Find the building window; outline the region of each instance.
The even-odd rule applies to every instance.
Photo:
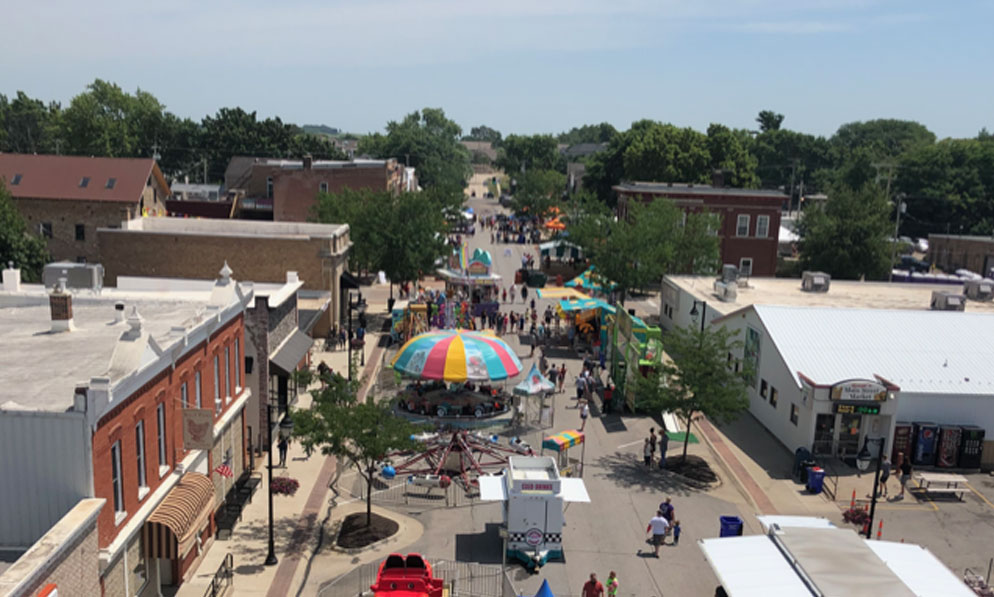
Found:
[[[240,339],[236,338],[234,344],[234,368],[235,384],[236,390],[241,387],[241,378],[240,374],[241,370],[240,353]]]
[[[187,385],[185,382],[180,385],[181,393],[181,403],[183,408],[188,408],[188,392]]]
[[[792,403],[790,413],[790,422],[796,426],[797,426],[799,417],[799,412],[798,408],[796,404]]]
[[[76,263],[83,264],[87,263],[87,261],[86,256],[77,256],[76,259]]]
[[[751,276],[752,272],[753,260],[749,257],[745,257],[740,259],[739,270],[739,275],[744,276]]]
[[[750,216],[746,214],[741,214],[737,216],[736,232],[736,236],[744,237],[748,236],[749,232]]]
[[[266,182],[266,194],[267,198],[273,198],[273,181],[272,177],[267,177]]]
[[[761,384],[760,395],[764,398],[766,398],[768,393],[768,385],[765,379],[763,379],[762,381],[761,379]]]
[[[778,397],[778,392],[776,388],[771,386],[770,389],[770,404],[775,408],[777,407]]]
[[[106,183],[105,188],[108,189],[112,189],[115,187],[116,183],[116,178],[109,178]]]
[[[122,463],[121,456],[121,443],[119,439],[112,446],[111,450],[114,511],[117,513],[121,513],[125,512],[123,493]]]
[[[53,237],[52,224],[51,222],[41,222],[39,225],[39,234],[45,238],[51,239]]]
[[[11,182],[11,186],[15,186],[19,184],[23,176],[19,173],[15,173],[13,177]]]
[[[75,241],[85,241],[85,228],[84,224],[75,224]]]
[[[160,403],[157,408],[157,422],[158,444],[158,454],[159,468],[168,467],[166,444],[165,406],[165,403]]]
[[[136,441],[136,458],[138,474],[139,495],[141,500],[141,488],[147,488],[145,461],[145,442],[144,421],[139,421],[136,427],[135,433]]]
[[[766,215],[758,215],[756,223],[756,231],[755,235],[759,238],[764,238],[768,237],[769,233],[769,224],[770,216]]]
[[[215,354],[213,363],[214,375],[214,391],[213,393],[216,412],[220,412],[221,408],[220,389],[220,375],[219,356]]]
[[[224,350],[225,361],[224,365],[224,374],[225,396],[226,400],[230,400],[232,393],[231,395],[230,356],[230,348],[226,346]]]
[[[195,392],[196,406],[199,410],[202,408],[202,379],[200,371],[196,371],[195,376]]]
[[[323,193],[327,193],[328,191],[328,183],[323,181],[319,184],[319,192]]]
[[[81,182],[80,180],[79,187],[81,188],[85,188],[87,187],[90,180],[90,178],[88,177],[82,177]]]

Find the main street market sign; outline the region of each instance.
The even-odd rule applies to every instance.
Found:
[[[832,386],[830,394],[832,400],[847,401],[882,401],[886,400],[888,391],[884,385],[874,381],[873,380],[849,380],[838,383]]]

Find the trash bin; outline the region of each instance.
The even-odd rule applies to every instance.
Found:
[[[814,460],[805,460],[800,463],[799,478],[799,482],[804,485],[807,486],[809,479],[809,472],[811,468],[816,466],[817,464]]]
[[[739,536],[743,535],[743,522],[738,516],[720,516],[720,537]]]
[[[825,472],[822,468],[815,466],[809,468],[807,486],[808,491],[814,494],[818,494],[822,492],[824,483]]]

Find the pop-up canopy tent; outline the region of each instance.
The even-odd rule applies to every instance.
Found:
[[[542,586],[541,584],[539,591],[535,595],[535,597],[555,597],[555,596],[549,587],[547,580],[543,579]]]
[[[605,292],[611,291],[615,289],[617,285],[597,273],[594,266],[591,266],[580,275],[566,283],[565,286],[572,287],[578,287],[590,290]]]
[[[514,393],[520,395],[531,396],[551,392],[555,390],[555,384],[542,375],[535,364],[533,364],[525,379],[514,387]]]
[[[542,455],[547,448],[557,453],[557,464],[563,476],[575,476],[582,477],[585,452],[585,436],[583,432],[576,430],[569,430],[544,438],[542,445]],[[570,447],[581,445],[581,455],[579,460],[569,458],[569,451]]]

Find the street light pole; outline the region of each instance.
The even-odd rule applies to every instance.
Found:
[[[702,309],[700,313],[701,317],[701,331],[703,334],[706,320],[706,316],[707,302],[704,300],[699,301],[695,300],[694,299],[692,309],[690,313],[691,317],[696,317],[698,313],[697,306],[698,304],[702,305]]]
[[[351,357],[352,351],[353,334],[352,325],[352,304],[351,293],[350,289],[347,293],[348,307],[348,332],[347,349],[348,351],[347,356],[348,380],[352,382],[352,361]]]
[[[857,457],[857,463],[858,467],[864,470],[868,467],[871,456],[868,449],[870,442],[873,442],[879,445],[872,492],[868,524],[866,532],[867,539],[872,539],[873,524],[878,493],[878,485],[883,454],[885,438],[881,437],[879,438],[866,438],[863,448]]]
[[[276,565],[278,561],[275,551],[274,536],[273,487],[273,472],[272,413],[272,404],[267,402],[267,413],[268,469],[269,473],[268,486],[268,553],[264,564],[268,566]]]

